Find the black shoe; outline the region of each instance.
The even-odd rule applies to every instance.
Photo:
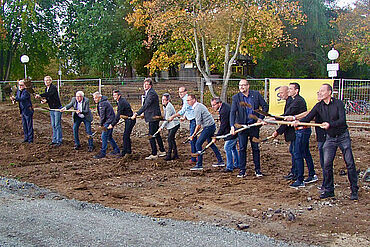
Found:
[[[80,150],[81,149],[81,145],[75,145],[74,148],[74,150]]]
[[[334,195],[335,197],[334,192],[331,192],[325,191],[320,194],[320,199],[326,199],[324,198],[334,197]]]
[[[179,158],[179,156],[178,155],[174,155],[172,158],[172,160],[180,159]]]
[[[119,157],[123,157],[127,154],[125,152],[121,151],[119,155]]]
[[[255,173],[256,177],[262,177],[263,175],[260,170],[255,170]]]
[[[165,161],[169,161],[173,159],[169,156],[166,156],[164,159]]]
[[[288,180],[292,180],[294,176],[294,174],[290,172],[288,175],[282,177],[285,179]]]
[[[350,200],[358,200],[358,192],[357,191],[354,191],[351,193]]]
[[[93,146],[89,146],[88,148],[88,152],[92,152],[94,149],[94,147]]]
[[[108,154],[109,155],[119,155],[121,153],[119,152],[113,151]]]
[[[99,153],[93,157],[96,159],[100,159],[105,157],[106,156],[101,153]]]

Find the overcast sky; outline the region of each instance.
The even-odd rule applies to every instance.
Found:
[[[338,0],[337,3],[338,1],[338,6],[341,7],[343,7],[356,1],[354,0]]]

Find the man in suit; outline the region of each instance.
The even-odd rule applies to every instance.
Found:
[[[107,128],[113,128],[119,121],[121,116],[133,117],[133,112],[130,105],[124,97],[122,97],[121,92],[118,90],[114,90],[113,93],[113,97],[114,99],[117,103],[117,113],[115,119],[111,125]],[[131,139],[130,137],[132,130],[136,123],[135,119],[128,118],[124,120],[125,122],[125,126],[123,136],[123,147],[120,156],[121,157],[125,156],[126,154],[130,154],[132,153],[131,146]]]
[[[137,116],[144,113],[145,122],[149,123],[149,135],[153,136],[157,132],[159,128],[159,120],[153,119],[154,116],[161,116],[161,112],[159,104],[159,98],[157,92],[153,88],[153,82],[151,78],[146,78],[143,83],[143,87],[145,91],[145,98],[142,106],[137,112],[133,114],[132,119],[136,119]],[[152,152],[149,156],[144,159],[150,160],[158,158],[158,156],[162,157],[166,156],[166,154],[162,139],[159,133],[153,138],[150,138],[150,143]],[[160,153],[157,149],[156,142],[157,141],[159,147]]]
[[[11,100],[14,100],[19,102],[19,106],[20,112],[22,118],[22,122],[24,134],[24,141],[22,142],[28,143],[32,143],[33,141],[34,136],[33,125],[33,115],[34,111],[32,107],[32,104],[30,94],[26,89],[24,80],[20,80],[18,83],[18,89],[15,97],[13,96],[10,97]]]
[[[73,125],[73,132],[75,145],[74,148],[76,150],[80,150],[81,148],[79,137],[79,128],[81,123],[83,122],[85,126],[86,133],[90,136],[88,140],[88,151],[91,152],[93,151],[93,140],[92,136],[91,123],[93,119],[93,116],[89,107],[89,99],[85,97],[84,98],[84,94],[81,90],[76,93],[76,97],[72,98],[71,102],[61,109],[62,112],[71,108],[71,106],[72,108],[77,111],[72,113]]]
[[[59,95],[57,88],[53,83],[52,85],[52,78],[49,76],[45,76],[44,81],[46,87],[44,93],[39,95],[35,95],[35,98],[45,98],[46,100],[47,101],[43,100],[42,103],[46,103],[47,102],[50,109],[61,109],[62,107],[60,100]],[[62,112],[58,111],[55,111],[51,110],[50,113],[52,129],[52,141],[50,145],[58,147],[61,146],[62,142],[62,128],[61,124]]]
[[[216,111],[218,111],[220,116],[220,126],[216,136],[225,135],[230,132],[230,112],[231,106],[224,102],[222,102],[220,98],[216,97],[211,100],[212,108]],[[223,172],[232,172],[234,168],[239,168],[239,157],[237,149],[237,135],[233,135],[225,139],[224,149],[226,154],[226,168]]]
[[[232,103],[230,115],[230,124],[231,128],[230,133],[235,135],[235,123],[246,125],[256,123],[256,121],[248,116],[256,113],[252,110],[258,109],[261,105],[263,111],[268,112],[268,105],[258,91],[250,90],[249,87],[250,87],[249,83],[246,79],[242,79],[239,83],[239,88],[240,92],[236,94],[232,97]],[[239,133],[239,145],[240,171],[237,177],[242,178],[246,177],[246,152],[248,137],[251,143],[252,149],[253,159],[255,167],[255,175],[258,177],[262,177],[260,165],[260,152],[258,143],[252,141],[253,137],[259,138],[259,131],[260,127],[256,126],[248,129]],[[244,107],[245,104],[241,104],[242,102],[250,105],[252,107]],[[257,114],[260,118],[264,117]]]

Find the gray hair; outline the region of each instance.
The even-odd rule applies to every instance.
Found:
[[[164,93],[163,96],[166,97],[167,100],[170,101],[171,97],[169,93]]]
[[[79,95],[82,97],[84,97],[84,92],[82,91],[77,91],[76,94],[76,96]]]
[[[98,92],[94,92],[93,95],[95,97],[102,97],[102,94],[101,93],[97,91]]]

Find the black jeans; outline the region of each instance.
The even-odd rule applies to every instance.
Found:
[[[162,139],[160,135],[160,133],[158,133],[155,138],[150,138],[150,142],[152,153],[152,155],[157,155],[158,150],[157,152],[156,139],[158,144],[160,152],[165,152],[165,150]],[[149,135],[154,135],[157,131],[159,128],[159,121],[151,121],[153,122],[149,122]]]
[[[357,192],[359,188],[357,184],[358,180],[358,177],[354,160],[351,146],[351,142],[348,130],[341,135],[337,137],[330,137],[328,134],[325,142],[323,147],[324,155],[324,169],[323,173],[324,179],[324,185],[325,191],[331,192],[335,191],[334,190],[333,163],[336,153],[338,147],[342,150],[343,158],[346,164],[349,182],[350,182],[351,192]]]
[[[177,132],[180,126],[180,124],[178,124],[178,125],[168,130],[168,150],[167,155],[170,159],[171,157],[172,151],[174,156],[178,156],[177,147],[175,139],[176,132]]]
[[[131,139],[130,137],[132,130],[136,123],[136,119],[134,120],[130,119],[126,119],[128,120],[125,120],[125,127],[123,135],[123,143],[122,154],[130,154],[132,153],[131,146]]]

